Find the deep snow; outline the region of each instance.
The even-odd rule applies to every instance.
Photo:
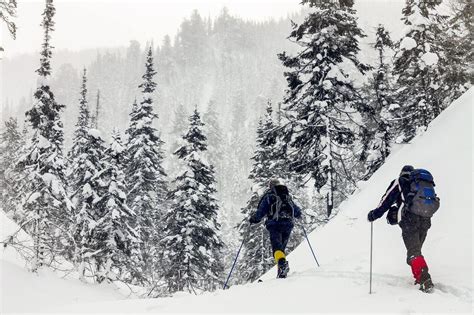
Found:
[[[14,249],[8,246],[4,249],[3,245],[0,249],[0,314],[9,313],[26,312],[30,313],[44,311],[51,307],[56,307],[67,304],[70,308],[79,303],[87,303],[91,302],[124,299],[126,295],[114,285],[96,285],[83,283],[78,280],[70,279],[72,277],[66,275],[62,276],[50,270],[42,270],[37,274],[33,274],[26,269],[24,260]],[[4,241],[8,236],[18,231],[18,226],[6,216],[4,212],[0,209],[0,241]],[[19,241],[26,244],[31,243],[31,239],[25,232],[20,232],[17,236]]]
[[[101,313],[146,312],[157,313],[192,312],[221,313],[225,312],[252,313],[261,312],[274,313],[289,312],[402,313],[453,312],[472,313],[472,114],[473,88],[435,119],[427,132],[417,137],[411,144],[402,146],[368,181],[360,184],[360,189],[341,206],[339,214],[328,224],[309,236],[322,267],[317,268],[306,243],[301,244],[289,257],[291,271],[288,279],[274,279],[275,269],[262,276],[263,282],[240,286],[198,296],[180,293],[172,298],[150,299],[121,299],[110,287],[88,288],[81,283],[76,289],[69,281],[67,286],[47,274],[36,277],[2,260],[2,297],[8,299],[2,310],[19,311],[25,308],[26,303],[22,302],[31,298],[33,293],[44,294],[49,298],[48,303],[38,304],[36,310],[66,312],[95,312]],[[441,199],[441,208],[435,215],[423,251],[429,266],[436,288],[433,294],[422,293],[414,286],[409,266],[405,262],[405,251],[399,227],[388,225],[383,217],[374,223],[374,257],[373,294],[369,295],[369,266],[370,224],[366,219],[367,212],[376,207],[387,186],[405,163],[429,169],[435,177],[437,192]],[[42,292],[42,287],[55,288],[49,292]],[[68,293],[76,294],[78,302]]]

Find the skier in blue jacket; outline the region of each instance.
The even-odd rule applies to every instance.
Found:
[[[266,216],[265,226],[269,232],[274,257],[275,261],[278,265],[278,272],[277,276],[280,278],[285,278],[289,270],[289,266],[286,258],[285,249],[294,226],[294,218],[300,218],[302,213],[300,209],[292,200],[287,187],[276,179],[269,180],[269,188],[260,200],[257,211],[248,221],[252,224],[258,223]]]
[[[382,198],[377,208],[369,212],[367,216],[368,221],[372,222],[381,217],[388,211],[386,218],[388,223],[392,225],[399,225],[402,231],[402,237],[407,250],[407,264],[411,267],[413,275],[416,284],[420,284],[420,290],[427,292],[431,292],[434,286],[428,271],[428,266],[422,254],[422,247],[427,235],[428,230],[431,226],[431,218],[418,215],[408,210],[410,207],[413,193],[411,190],[411,174],[416,171],[412,165],[407,165],[402,168],[399,177],[391,182],[386,192]]]

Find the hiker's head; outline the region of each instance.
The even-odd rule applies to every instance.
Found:
[[[399,176],[401,177],[405,176],[405,177],[410,175],[410,174],[414,169],[414,167],[410,165],[405,165],[402,169]]]
[[[274,189],[272,188],[278,185],[281,185],[281,181],[280,180],[276,178],[273,178],[268,181],[268,185],[270,189]]]

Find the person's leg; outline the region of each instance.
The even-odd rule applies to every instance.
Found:
[[[418,216],[408,212],[409,213],[405,213],[399,225],[402,230],[402,236],[405,246],[407,250],[407,264],[411,266],[412,272],[415,279],[416,283],[420,283],[421,279],[422,270],[427,267],[425,260],[421,253],[422,242],[421,242],[419,230],[419,223]]]
[[[420,289],[426,292],[428,292],[433,288],[433,284],[431,279],[431,275],[429,273],[429,268],[425,260],[424,262],[424,266],[422,266],[421,274],[420,279]],[[428,230],[431,226],[431,219],[429,218],[420,218],[419,230],[420,248],[423,244],[426,238]]]
[[[429,229],[431,226],[431,218],[421,218],[420,223],[419,232],[419,236],[421,244],[421,246],[422,246],[427,236],[427,233]]]
[[[286,249],[293,227],[293,223],[292,225],[289,221],[287,224],[286,223],[282,229],[282,246],[284,253]]]
[[[284,249],[282,242],[282,234],[279,227],[275,224],[273,224],[266,227],[269,232],[273,255],[276,263],[278,263],[278,259],[285,258]]]

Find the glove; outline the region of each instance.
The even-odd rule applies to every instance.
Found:
[[[375,210],[373,210],[369,212],[367,218],[369,222],[372,222],[379,218],[380,217],[376,214]]]
[[[398,209],[396,206],[392,206],[389,210],[386,217],[387,223],[391,225],[397,225],[398,223]]]
[[[258,221],[254,216],[251,216],[249,220],[250,225],[251,224],[254,224],[259,223],[259,219]]]

